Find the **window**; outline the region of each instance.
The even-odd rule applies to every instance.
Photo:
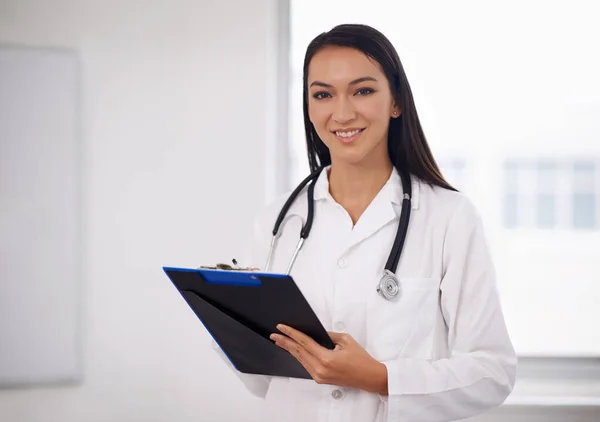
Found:
[[[512,159],[504,163],[503,170],[504,183],[503,210],[503,223],[506,228],[552,229],[556,228],[569,229],[594,229],[598,227],[597,208],[596,204],[600,195],[600,190],[597,182],[597,165],[593,162],[563,162],[547,160],[537,161]]]
[[[595,25],[593,12],[583,13],[584,3],[568,8],[551,6],[542,1],[524,8],[521,1],[508,2],[490,14],[486,8],[476,10],[445,1],[419,2],[371,0],[368,7],[358,0],[298,0],[290,2],[290,33],[289,149],[292,153],[290,190],[308,174],[302,112],[302,65],[307,44],[318,34],[344,22],[366,23],[382,31],[395,45],[411,85],[420,119],[433,154],[448,182],[471,198],[481,213],[498,274],[498,282],[508,326],[518,353],[522,356],[600,356],[600,336],[594,336],[600,316],[600,308],[594,299],[600,295],[598,279],[598,253],[600,247],[600,127],[597,122],[600,108],[600,61],[585,51],[596,51],[594,41],[600,38],[600,26]],[[572,30],[556,31],[555,22],[575,22]],[[543,8],[545,18],[541,21],[537,15]],[[532,32],[530,22],[536,22]]]
[[[518,225],[519,215],[518,205],[521,201],[518,189],[519,169],[517,164],[513,162],[505,163],[504,174],[504,198],[503,202],[504,212],[504,224],[506,227],[513,228]]]
[[[597,203],[599,195],[599,190],[598,183],[596,183],[597,173],[597,168],[593,162],[578,162],[573,165],[573,194],[572,205],[573,209],[572,218],[572,223],[575,228],[593,228],[597,226]]]
[[[557,175],[557,164],[550,162],[539,162],[536,166],[536,183],[535,204],[536,210],[535,219],[537,228],[552,228],[556,226],[556,207],[557,197],[556,193]]]

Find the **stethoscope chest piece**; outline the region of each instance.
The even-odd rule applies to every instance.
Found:
[[[400,287],[399,282],[394,273],[388,270],[385,270],[377,288],[377,292],[384,298],[388,300],[392,300],[396,298],[400,293]]]

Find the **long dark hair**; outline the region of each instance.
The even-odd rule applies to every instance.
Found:
[[[328,32],[318,35],[309,45],[305,55],[303,69],[303,107],[308,157],[311,173],[332,163],[329,150],[319,137],[309,117],[308,108],[308,67],[313,56],[322,49],[328,46],[350,47],[360,51],[377,62],[386,76],[394,99],[401,109],[401,116],[391,120],[388,135],[388,152],[392,163],[398,170],[412,174],[427,183],[456,191],[444,178],[431,152],[420,123],[410,86],[396,50],[392,44],[382,33],[367,25],[351,24],[343,24],[335,27]]]

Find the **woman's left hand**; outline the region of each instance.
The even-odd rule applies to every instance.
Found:
[[[375,360],[350,334],[328,332],[335,345],[334,351],[324,348],[307,335],[293,328],[281,324],[276,327],[284,334],[273,333],[271,337],[275,344],[293,355],[303,366],[318,384],[327,384],[360,389],[380,394],[387,395],[387,369],[384,364]]]

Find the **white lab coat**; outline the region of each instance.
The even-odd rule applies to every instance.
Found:
[[[243,374],[235,370],[220,349],[213,343],[214,347],[251,392],[265,400],[265,420],[341,422],[444,421],[458,420],[484,412],[503,403],[513,389],[517,359],[507,331],[499,300],[494,271],[479,215],[470,201],[462,194],[431,186],[414,178],[410,225],[396,274],[401,284],[401,298],[395,302],[385,301],[375,290],[395,238],[401,207],[403,185],[396,170],[353,228],[349,214],[329,195],[327,172],[323,171],[315,185],[315,216],[312,230],[299,255],[291,274],[326,329],[332,331],[349,333],[375,358],[387,366],[389,396],[383,396],[359,390],[317,384],[313,381]],[[274,259],[273,272],[285,272],[298,240],[302,222],[307,212],[307,200],[304,192],[294,203],[287,215],[295,215],[283,227]],[[242,263],[263,268],[266,260],[274,222],[287,194],[263,211],[256,220],[250,262]]]

